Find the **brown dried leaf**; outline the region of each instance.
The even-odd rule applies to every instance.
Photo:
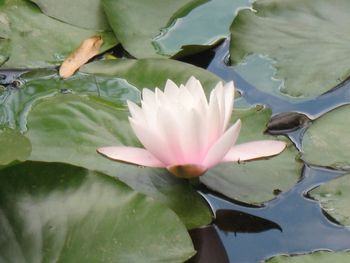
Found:
[[[69,55],[64,61],[61,66],[59,70],[59,75],[63,78],[67,78],[73,75],[76,70],[77,70],[90,59],[98,54],[100,48],[103,43],[101,36],[93,36],[83,41],[80,46]]]

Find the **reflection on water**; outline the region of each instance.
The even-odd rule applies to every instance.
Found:
[[[322,183],[344,174],[344,172],[330,170],[323,168],[304,166],[303,179],[291,190],[282,194],[277,198],[267,203],[262,207],[245,206],[233,200],[228,199],[203,187],[199,191],[210,205],[216,218],[212,225],[221,240],[213,239],[209,242],[222,242],[230,262],[257,262],[281,254],[300,254],[322,249],[333,250],[341,250],[350,249],[350,230],[337,224],[323,213],[317,201],[304,197],[308,191]],[[197,233],[196,239],[205,238],[205,233]],[[219,244],[212,244],[213,247],[219,247]],[[200,232],[208,230],[196,229]],[[192,261],[196,262],[208,262],[206,261]],[[203,253],[200,249],[198,253]]]
[[[350,230],[338,224],[335,220],[322,210],[318,202],[307,197],[307,192],[321,184],[344,174],[344,172],[324,168],[305,165],[303,170],[302,179],[293,189],[279,195],[273,200],[266,203],[261,207],[254,207],[227,198],[202,186],[198,190],[206,200],[216,218],[212,224],[206,228],[192,230],[191,235],[195,244],[203,242],[202,238],[207,238],[205,247],[215,254],[220,254],[220,243],[225,247],[228,261],[206,261],[203,256],[209,253],[199,246],[197,257],[190,262],[204,263],[211,262],[259,262],[279,254],[296,254],[307,253],[317,250],[332,250],[336,251],[350,249]],[[350,103],[350,80],[345,81],[330,91],[314,99],[295,102],[283,97],[265,93],[250,83],[225,62],[228,56],[229,40],[226,40],[220,47],[216,48],[214,58],[210,63],[203,66],[227,81],[233,80],[247,102],[253,104],[265,104],[272,108],[274,116],[268,127],[270,134],[285,134],[294,142],[297,148],[301,150],[301,141],[303,134],[313,120],[329,111],[342,105]],[[207,231],[212,236],[216,235],[220,238],[208,238]]]
[[[350,79],[347,80],[340,84],[335,88],[316,98],[300,102],[292,102],[288,100],[264,92],[250,83],[234,70],[233,67],[227,66],[226,62],[229,52],[229,40],[226,40],[221,46],[216,49],[216,54],[214,58],[207,68],[210,71],[221,77],[223,79],[227,81],[234,80],[236,87],[242,91],[246,100],[252,104],[265,104],[272,108],[273,113],[276,114],[284,112],[297,112],[302,113],[313,119],[317,118],[330,110],[345,104],[350,103]]]
[[[215,211],[215,219],[212,223],[217,226],[219,230],[224,232],[243,233],[257,233],[266,231],[272,229],[276,229],[282,232],[282,228],[277,224],[269,220],[240,211],[236,210],[224,209],[219,209]]]

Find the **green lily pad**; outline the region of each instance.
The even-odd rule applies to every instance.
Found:
[[[347,226],[350,226],[350,209],[349,205],[350,191],[350,175],[346,175],[326,183],[316,188],[309,192],[310,196],[314,198],[319,201],[323,209],[340,223]]]
[[[17,89],[7,89],[2,96],[3,98],[0,103],[0,125],[5,126],[25,132],[27,129],[27,117],[33,105],[45,99],[56,95],[60,93],[65,94],[67,93],[78,94],[82,96],[87,96],[91,99],[95,100],[99,100],[104,103],[123,108],[127,99],[134,101],[138,101],[140,97],[140,93],[138,89],[129,84],[125,80],[113,77],[88,75],[86,74],[76,74],[70,78],[64,81],[57,75],[57,71],[52,69],[41,69],[22,74],[17,81],[18,85]]]
[[[221,164],[209,170],[205,175],[201,177],[201,181],[210,188],[236,200],[252,204],[260,204],[274,198],[278,194],[292,188],[299,179],[301,174],[302,163],[297,160],[298,151],[290,142],[288,148],[283,151],[280,155],[266,159],[240,163],[227,163]],[[257,140],[269,139],[282,140],[287,140],[284,138],[271,136],[263,133],[271,116],[271,110],[257,107],[248,109],[237,109],[233,112],[232,123],[239,119],[242,121],[242,127],[237,144]]]
[[[186,16],[178,18],[171,23],[169,27],[163,28],[160,35],[155,38],[153,43],[156,47],[159,54],[170,56],[179,56],[179,51],[183,56],[193,53],[200,52],[200,47],[204,47],[201,50],[207,49],[216,43],[219,39],[226,38],[230,35],[229,27],[239,8],[250,6],[249,0],[211,0],[191,10]]]
[[[29,156],[31,152],[31,145],[29,140],[23,135],[19,132],[11,129],[7,128],[0,130],[0,167],[11,163],[15,161],[22,161],[26,160]]]
[[[32,151],[30,159],[38,161],[63,162],[103,172],[108,175],[116,177],[125,182],[136,190],[146,194],[162,202],[174,210],[180,217],[189,229],[210,223],[211,219],[211,212],[199,195],[189,185],[188,181],[171,179],[169,173],[162,169],[150,169],[114,162],[103,157],[96,153],[96,149],[103,146],[116,145],[140,146],[130,127],[127,117],[129,112],[125,109],[121,109],[87,98],[71,94],[66,94],[53,97],[42,101],[33,107],[28,117],[28,131],[26,135],[32,143]]]
[[[205,0],[179,0],[175,1],[169,0],[141,0],[137,1],[119,0],[102,0],[103,5],[110,25],[124,48],[132,55],[137,58],[143,58],[160,57],[152,43],[153,38],[160,34],[161,28],[166,27],[173,16],[176,13],[186,14],[195,6],[207,1]]]
[[[195,252],[190,238],[184,226],[178,218],[172,211],[160,204],[132,190],[121,182],[103,174],[64,164],[27,162],[0,171],[0,231],[1,241],[0,252],[2,261],[11,262],[138,262],[183,262],[192,256]]]
[[[0,24],[6,24],[8,28],[2,38],[0,38],[0,49],[1,53],[0,62],[3,68],[33,68],[46,67],[60,64],[68,54],[78,47],[83,40],[95,35],[101,35],[104,42],[101,51],[107,50],[118,43],[112,32],[99,32],[92,30],[88,30],[72,26],[49,17],[41,13],[40,9],[34,4],[30,2],[22,0],[7,0],[0,3]]]
[[[15,128],[26,131],[26,136],[34,147],[29,159],[39,161],[64,162],[94,170],[101,171],[111,176],[118,177],[133,188],[150,196],[164,203],[175,211],[181,218],[189,229],[210,223],[212,216],[210,210],[204,201],[189,184],[186,180],[180,180],[173,177],[163,169],[155,169],[141,168],[111,161],[97,154],[96,149],[103,146],[120,144],[134,146],[140,146],[128,123],[128,113],[125,100],[139,101],[141,92],[132,85],[137,85],[138,89],[145,86],[163,86],[166,78],[160,72],[177,81],[188,78],[192,74],[198,77],[208,86],[213,87],[217,81],[217,77],[202,70],[184,63],[165,60],[148,62],[144,60],[138,62],[131,60],[132,64],[115,62],[119,66],[133,65],[131,79],[120,79],[112,75],[96,75],[79,73],[66,81],[59,78],[54,70],[37,70],[21,75],[20,82],[24,83],[17,90],[13,91],[2,106],[7,110],[11,121],[3,123],[3,125],[13,124]],[[144,70],[143,66],[147,66],[148,70]]]
[[[305,255],[287,256],[281,256],[275,257],[267,261],[269,263],[330,263],[328,262],[337,263],[348,263],[350,259],[350,253],[348,252],[334,252],[318,251],[320,252],[316,252],[309,254]]]
[[[39,6],[43,13],[49,16],[57,19],[72,25],[88,29],[101,30],[110,30],[108,22],[102,7],[101,0],[62,0],[58,1],[54,0],[30,0]]]
[[[252,85],[257,88],[265,92],[277,97],[281,97],[286,100],[300,102],[301,98],[292,97],[285,93],[283,91],[284,84],[282,80],[276,78],[276,70],[273,66],[274,62],[273,60],[265,56],[255,54],[249,56],[241,63],[234,65],[233,68],[239,75]]]
[[[111,26],[124,48],[132,55],[137,58],[151,58],[168,57],[176,55],[182,56],[198,52],[215,44],[220,39],[229,36],[229,26],[232,20],[235,15],[235,11],[240,7],[249,5],[249,0],[238,0],[234,1],[224,0],[216,0],[212,1],[202,0],[177,0],[179,1],[163,0],[132,1],[122,0],[102,0],[107,17]]]
[[[308,128],[303,137],[302,146],[302,158],[306,163],[317,165],[330,167],[340,169],[350,169],[350,154],[347,146],[350,145],[350,139],[348,135],[350,132],[350,126],[346,121],[350,113],[350,106],[343,106],[329,112],[318,119]]]
[[[248,55],[252,53],[266,55],[277,61],[273,65],[277,70],[276,78],[284,80],[284,86],[281,91],[295,97],[312,97],[317,96],[329,90],[350,76],[350,71],[347,60],[344,54],[349,53],[349,30],[346,25],[350,22],[348,14],[350,7],[350,2],[346,0],[337,1],[336,5],[332,2],[325,0],[314,1],[294,0],[261,0],[255,2],[252,9],[241,10],[231,25],[231,45],[230,50],[231,62],[235,64],[240,62]]]
[[[131,84],[140,89],[147,88],[153,89],[156,87],[163,89],[167,80],[168,79],[172,79],[177,85],[186,83],[190,76],[193,76],[200,80],[207,93],[209,93],[221,79],[215,75],[205,70],[189,64],[173,60],[163,59],[142,59],[138,60],[120,60],[98,61],[84,65],[79,72],[117,77],[125,79]]]

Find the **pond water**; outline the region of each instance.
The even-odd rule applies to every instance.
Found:
[[[334,251],[350,249],[350,231],[339,224],[324,211],[320,207],[319,203],[309,198],[307,192],[321,184],[344,174],[344,172],[304,164],[304,168],[299,181],[291,190],[281,194],[275,199],[266,203],[261,207],[253,207],[227,198],[206,188],[203,184],[198,190],[210,206],[216,218],[214,222],[210,225],[190,232],[198,254],[188,262],[194,263],[217,262],[248,262],[261,262],[276,255],[291,254],[300,254],[320,250],[330,250]],[[250,84],[245,80],[231,67],[227,66],[229,41],[227,40],[215,49],[186,59],[185,61],[205,68],[227,81],[233,80],[249,103],[263,103],[271,107],[275,118],[281,120],[285,119],[284,125],[271,125],[273,133],[287,135],[300,150],[302,134],[312,120],[337,107],[350,102],[350,81],[346,81],[330,91],[317,98],[299,103],[292,103],[265,93]],[[284,114],[287,112],[293,112],[293,114]]]

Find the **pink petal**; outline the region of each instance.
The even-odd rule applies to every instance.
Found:
[[[225,92],[224,90],[225,102],[225,110],[224,125],[223,129],[225,130],[226,129],[228,124],[231,117],[234,101],[234,89],[235,91],[234,85],[232,81],[231,81],[224,85]]]
[[[129,117],[129,121],[132,128],[137,137],[144,147],[158,159],[163,163],[168,165],[171,164],[173,159],[170,152],[169,151],[167,144],[160,135],[157,129],[155,128],[151,129],[137,122],[133,119]]]
[[[135,164],[143,166],[164,168],[165,166],[163,163],[156,158],[149,152],[146,150],[141,148],[131,147],[120,146],[116,146],[114,147],[104,147],[97,149],[97,152],[110,159],[123,162]]]
[[[210,149],[207,154],[203,162],[203,166],[210,168],[211,167],[220,162],[235,143],[238,137],[240,131],[241,125],[241,121],[237,120],[235,124],[228,129],[216,142]]]
[[[283,151],[286,147],[286,143],[282,141],[268,140],[263,140],[261,141],[255,141],[241,144],[233,146],[225,156],[221,162],[233,162],[249,160],[266,157],[276,155]]]

